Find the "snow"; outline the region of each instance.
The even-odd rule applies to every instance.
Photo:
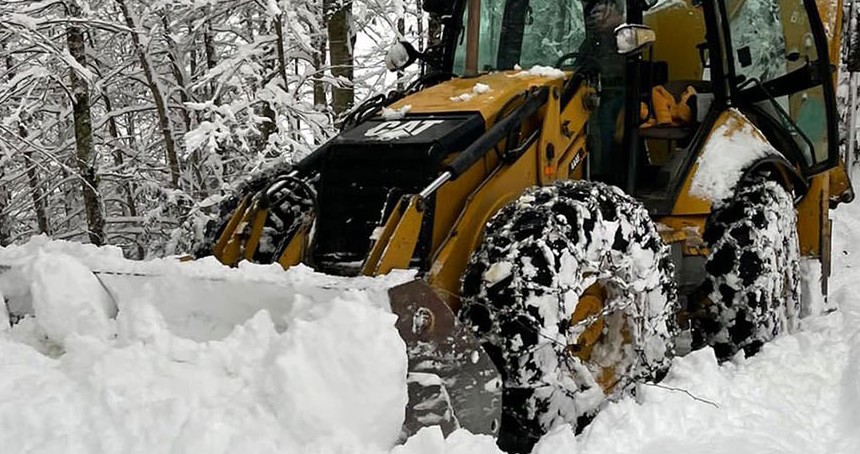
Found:
[[[472,93],[463,93],[457,96],[450,97],[449,100],[453,102],[463,102],[471,100],[474,96]]]
[[[442,431],[438,426],[422,428],[401,446],[395,447],[390,454],[504,454],[495,444],[495,440],[491,437],[484,435],[474,435],[464,430],[458,430],[451,433],[447,438],[443,437]]]
[[[835,452],[826,448],[840,439],[833,423],[838,420],[840,372],[845,366],[846,346],[833,337],[842,322],[837,313],[812,329],[795,336],[778,338],[754,359],[718,366],[712,349],[699,350],[675,361],[666,379],[658,386],[643,386],[640,390],[641,405],[629,397],[604,409],[577,440],[581,452],[677,453],[688,452],[778,453],[799,452]],[[718,452],[708,449],[719,446]]]
[[[259,310],[247,319],[238,311],[230,334],[198,340],[176,334],[160,311],[165,303],[145,292],[135,295],[117,294],[119,310],[115,321],[108,318],[112,332],[102,326],[106,318],[98,315],[85,326],[74,312],[94,314],[98,283],[87,266],[172,271],[180,266],[193,265],[180,278],[239,275],[257,282],[272,282],[271,268],[246,266],[238,270],[215,270],[214,265],[177,264],[168,260],[134,264],[115,257],[113,248],[94,248],[40,238],[20,247],[0,248],[0,262],[25,268],[18,280],[29,280],[35,317],[29,315],[0,336],[0,452],[130,452],[347,452],[357,446],[367,453],[390,449],[400,433],[406,401],[406,347],[394,327],[395,316],[386,309],[387,301],[379,301],[387,288],[403,279],[403,275],[363,281],[369,288],[338,288],[337,281],[304,269],[278,275],[291,275],[293,290],[302,289],[282,315],[278,325],[267,310]],[[207,311],[206,300],[181,308],[193,314]],[[72,317],[67,328],[59,326],[63,316]]]
[[[453,102],[465,102],[483,94],[490,92],[491,90],[490,86],[486,84],[480,83],[476,83],[472,88],[470,92],[465,92],[460,94],[456,96],[449,97],[449,100]]]
[[[399,43],[395,43],[389,50],[385,56],[384,62],[388,71],[395,71],[404,67],[409,60],[410,57],[406,47]]]
[[[2,287],[0,287],[0,335],[1,335],[9,330],[11,326],[8,311],[5,302],[5,298],[2,291]]]
[[[534,447],[532,452],[535,454],[545,454],[568,453],[572,454],[577,452],[576,439],[572,428],[569,424],[565,424],[556,427],[545,435]]]
[[[8,13],[6,16],[7,20],[11,23],[22,26],[32,31],[37,30],[39,25],[39,20],[33,17],[28,16],[23,14],[12,13]]]
[[[72,257],[64,254],[40,252],[33,264],[33,281],[31,288],[33,307],[37,322],[48,338],[61,346],[66,338],[73,334],[92,336],[102,339],[112,336],[115,329],[112,320],[116,315],[117,310],[109,295],[89,269]]]
[[[690,191],[691,195],[713,202],[718,202],[731,196],[746,167],[758,159],[779,154],[767,141],[759,130],[739,111],[732,109],[728,115],[726,122],[712,131],[698,160]]]
[[[547,66],[535,65],[528,70],[519,72],[513,75],[513,77],[545,77],[553,79],[560,79],[565,77],[565,72],[559,69]]]
[[[801,316],[805,317],[809,315],[819,315],[835,308],[828,300],[823,297],[821,281],[822,273],[821,262],[815,259],[809,258],[802,258],[800,264],[801,288]]]
[[[386,120],[396,120],[404,118],[406,114],[411,110],[412,106],[410,105],[405,105],[398,109],[394,109],[386,107],[382,107],[382,117]]]
[[[513,267],[513,263],[506,261],[493,263],[484,274],[483,278],[489,285],[493,285],[510,276]]]
[[[335,300],[329,312],[317,320],[296,320],[275,348],[273,366],[265,380],[265,388],[271,395],[271,400],[283,426],[295,432],[306,445],[323,436],[332,439],[345,438],[347,442],[370,441],[376,449],[392,446],[399,435],[407,399],[405,382],[407,362],[405,344],[393,326],[397,316],[389,313],[381,313],[378,308],[348,300]],[[355,411],[342,411],[348,407]]]
[[[473,93],[477,94],[481,94],[489,92],[491,89],[488,85],[481,83],[476,83],[474,87],[472,89]]]
[[[302,269],[278,273],[290,277],[279,282],[292,288],[290,309],[276,316],[261,310],[246,318],[239,311],[231,332],[200,341],[178,335],[162,311],[167,306],[152,295],[121,296],[115,324],[116,336],[101,337],[99,329],[70,330],[61,346],[45,349],[44,319],[25,317],[6,332],[0,319],[0,451],[5,453],[284,452],[353,452],[406,454],[499,453],[492,438],[457,430],[445,438],[438,427],[424,428],[400,446],[393,447],[405,400],[405,353],[385,304],[383,290],[405,276],[363,280],[351,290],[337,279]],[[535,446],[534,454],[573,453],[823,453],[849,454],[860,452],[856,422],[860,420],[860,282],[855,275],[860,266],[860,204],[848,204],[834,212],[833,270],[828,306],[804,319],[800,332],[778,337],[755,356],[718,365],[710,348],[676,359],[668,376],[661,384],[641,386],[636,397],[607,404],[582,434],[575,436],[568,426],[556,427]],[[221,270],[210,264],[178,264],[168,259],[130,265],[117,256],[118,250],[37,238],[24,246],[0,249],[0,263],[31,267],[29,274],[18,274],[14,282],[0,276],[0,294],[23,296],[29,280],[34,295],[47,290],[61,296],[66,285],[76,286],[75,298],[93,291],[83,276],[72,275],[83,266],[124,266],[129,269],[174,272],[181,267],[191,268],[179,276],[240,277],[257,282],[276,282],[274,269],[247,266],[238,270]],[[814,281],[815,267],[804,268]]]

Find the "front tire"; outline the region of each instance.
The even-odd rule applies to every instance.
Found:
[[[629,393],[637,382],[660,379],[668,368],[673,354],[677,298],[672,266],[667,249],[642,205],[613,186],[587,181],[564,181],[548,187],[532,188],[497,213],[486,227],[484,241],[471,260],[462,281],[463,308],[460,315],[487,348],[504,378],[503,413],[499,445],[510,451],[527,451],[539,437],[556,425],[567,423],[581,428],[604,400]],[[582,297],[596,287],[603,298],[599,310],[573,318]],[[592,344],[583,348],[585,333],[597,325]]]

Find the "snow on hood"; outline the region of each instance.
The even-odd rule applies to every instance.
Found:
[[[727,121],[712,131],[698,159],[690,190],[691,194],[702,199],[715,202],[731,197],[736,186],[747,166],[761,158],[780,154],[767,141],[762,133],[737,109],[729,110]]]
[[[565,73],[560,69],[548,66],[534,65],[528,70],[521,71],[510,76],[511,77],[545,77],[555,79],[561,79],[565,77]]]

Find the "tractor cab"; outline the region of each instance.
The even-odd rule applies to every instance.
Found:
[[[630,103],[637,97],[656,117],[645,120],[644,107],[641,119],[627,118],[629,129],[628,145],[635,147],[634,158],[628,161],[628,188],[658,216],[678,212],[676,200],[722,113],[730,109],[740,112],[781,155],[787,165],[779,168],[798,197],[804,195],[809,178],[838,166],[837,119],[833,69],[830,64],[831,46],[815,2],[806,0],[685,0],[655,7],[643,12],[642,22],[656,32],[658,38],[649,50],[633,63],[640,68],[639,93],[630,96]],[[660,117],[660,112],[668,108],[672,115]]]

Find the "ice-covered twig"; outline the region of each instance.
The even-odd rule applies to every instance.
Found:
[[[694,400],[714,406],[716,408],[721,408],[718,404],[714,402],[697,396],[685,389],[681,388],[673,387],[657,383],[652,383],[644,382],[641,384],[645,385],[676,392],[681,392],[687,395]]]

